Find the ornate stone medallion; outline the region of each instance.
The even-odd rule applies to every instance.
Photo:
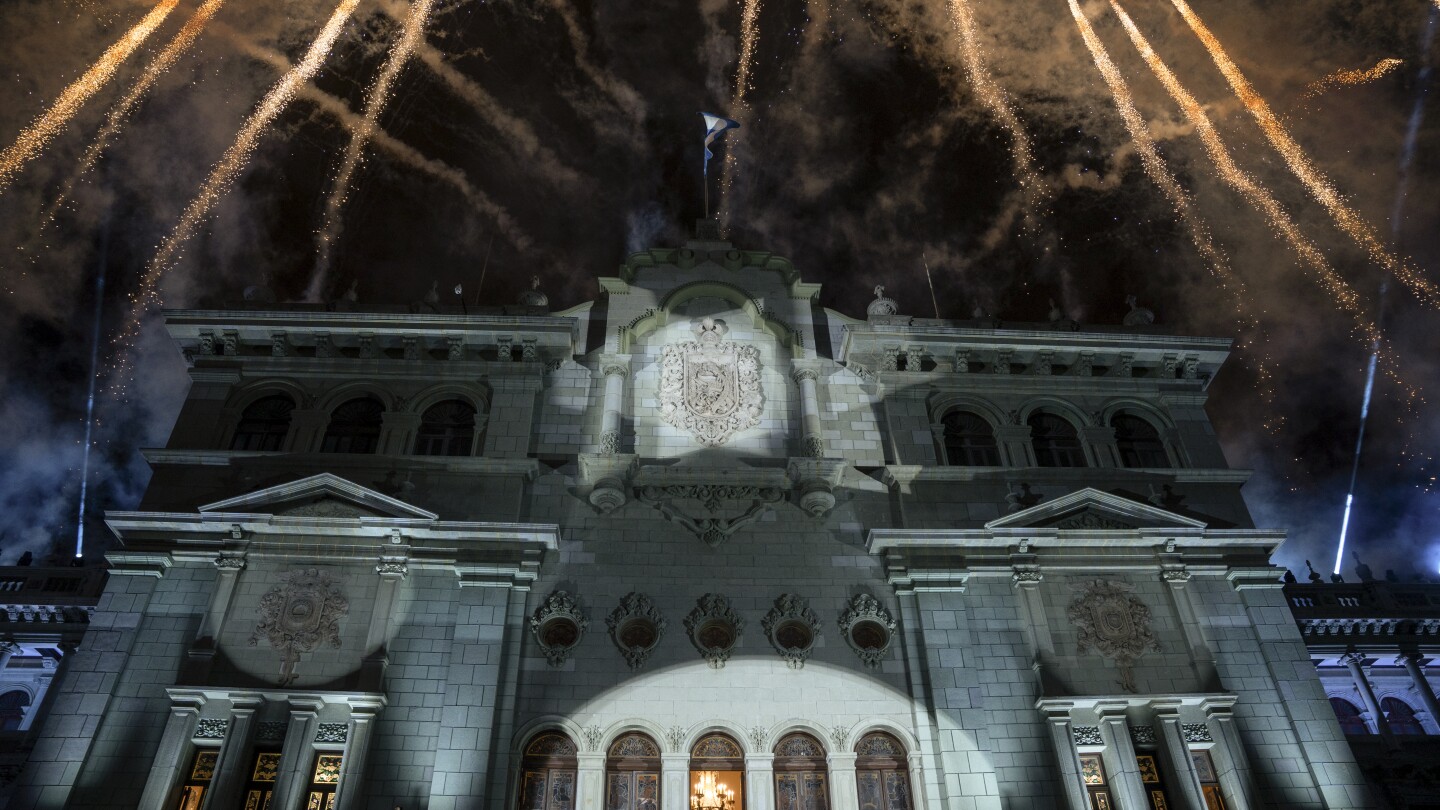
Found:
[[[726,329],[723,321],[705,318],[695,328],[697,339],[663,347],[661,361],[662,369],[659,394],[661,417],[671,425],[688,431],[701,443],[708,446],[722,446],[734,433],[758,425],[763,405],[759,373],[759,353],[756,347],[723,340]]]
[[[1120,672],[1120,686],[1128,692],[1136,692],[1133,674],[1133,663],[1147,651],[1159,651],[1160,647],[1150,628],[1151,614],[1149,607],[1132,595],[1125,584],[1104,580],[1091,580],[1069,605],[1068,616],[1079,632],[1077,647],[1080,655],[1092,648],[1101,655],[1116,662]]]
[[[281,656],[280,686],[289,685],[297,676],[294,669],[302,653],[310,653],[323,642],[335,648],[340,648],[339,621],[348,614],[348,600],[327,572],[316,569],[300,569],[280,576],[281,585],[275,587],[261,598],[257,625],[249,640],[250,646],[255,646],[263,636]]]

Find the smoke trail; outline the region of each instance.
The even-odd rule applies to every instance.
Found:
[[[572,5],[566,0],[547,0],[546,5],[556,11],[564,24],[571,46],[574,51],[576,67],[594,84],[610,97],[614,104],[629,120],[629,132],[611,132],[618,141],[627,142],[641,136],[646,112],[645,105],[639,93],[630,85],[598,68],[590,58],[590,45]],[[605,116],[592,116],[593,123],[602,131],[607,131]]]
[[[1380,78],[1403,65],[1403,60],[1395,58],[1381,59],[1374,67],[1362,70],[1338,70],[1309,84],[1298,100],[1303,103],[1333,89],[1367,83]]]
[[[110,108],[99,132],[84,154],[77,169],[65,186],[63,191],[42,216],[41,228],[49,224],[65,201],[74,184],[94,167],[105,150],[143,97],[166,72],[189,50],[212,17],[220,10],[226,0],[207,0],[185,24],[166,46],[144,69],[140,77],[122,99]]]
[[[317,235],[317,258],[315,271],[306,293],[306,299],[320,301],[332,259],[333,247],[342,227],[341,210],[353,176],[361,161],[365,147],[378,127],[378,120],[390,98],[393,84],[424,34],[424,29],[433,5],[433,0],[414,0],[399,37],[393,45],[381,70],[366,99],[363,118],[359,128],[353,130],[342,163],[325,204],[322,229]]]
[[[33,159],[79,110],[82,105],[112,77],[118,68],[147,38],[177,4],[179,0],[160,0],[145,17],[107,50],[101,56],[83,75],[64,90],[55,103],[28,128],[21,133],[14,144],[0,153],[0,193],[8,187],[24,164]]]
[[[225,152],[183,214],[173,233],[163,243],[143,273],[138,290],[131,295],[132,312],[116,339],[123,349],[130,348],[139,335],[142,317],[150,308],[159,304],[159,280],[178,255],[181,248],[238,176],[258,145],[260,136],[288,106],[299,90],[318,72],[335,41],[358,5],[359,0],[342,0],[301,59],[265,96]],[[122,350],[117,356],[117,371],[112,382],[117,394],[124,392],[132,360],[129,350]]]
[[[1358,244],[1368,252],[1374,261],[1384,267],[1409,288],[1419,299],[1432,306],[1440,307],[1440,289],[1402,259],[1390,253],[1381,242],[1370,225],[1346,205],[1327,177],[1317,168],[1276,117],[1270,107],[1247,80],[1211,32],[1183,0],[1170,0],[1203,44],[1237,96],[1250,113],[1292,172],[1329,213],[1338,226]]]
[[[94,327],[86,404],[81,476],[78,509],[77,530],[74,558],[84,558],[84,535],[87,509],[89,468],[96,388],[96,382],[99,375],[99,348],[102,331],[101,326],[106,275],[108,267],[109,221],[107,216],[101,236],[100,251],[95,290]]]

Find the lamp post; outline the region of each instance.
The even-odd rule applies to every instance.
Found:
[[[717,782],[717,773],[708,771],[700,773],[699,780],[695,784],[690,804],[691,810],[734,810],[734,790],[727,788],[725,784]]]

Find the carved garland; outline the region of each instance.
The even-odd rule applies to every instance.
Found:
[[[341,646],[339,623],[348,613],[348,600],[328,572],[317,569],[299,569],[279,576],[281,583],[261,598],[257,624],[249,639],[249,645],[256,646],[262,637],[281,655],[279,684],[286,687],[296,679],[295,666],[299,663],[301,654],[311,652],[324,642],[337,649]]]
[[[1120,670],[1120,686],[1128,692],[1136,692],[1133,672],[1134,662],[1147,651],[1159,651],[1160,647],[1150,628],[1151,612],[1148,606],[1129,593],[1129,587],[1121,583],[1102,580],[1094,580],[1086,584],[1069,606],[1067,615],[1079,632],[1077,648],[1080,655],[1092,648],[1101,655],[1114,661]]]

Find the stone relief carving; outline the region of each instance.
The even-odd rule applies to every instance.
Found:
[[[1204,723],[1196,724],[1182,724],[1182,734],[1185,742],[1190,743],[1213,742],[1213,740],[1208,725]]]
[[[802,597],[792,594],[782,594],[762,621],[762,627],[773,646],[790,667],[798,669],[804,666],[821,634],[821,623]]]
[[[693,644],[712,668],[723,668],[734,648],[738,645],[744,625],[743,620],[733,609],[724,595],[706,593],[697,601],[697,605],[684,619],[685,628]]]
[[[850,727],[838,724],[831,727],[829,731],[829,735],[834,747],[838,751],[843,750],[850,733]]]
[[[667,740],[670,744],[673,751],[681,751],[683,747],[686,735],[684,729],[678,726],[676,727],[671,727],[666,733]]]
[[[1100,730],[1098,726],[1074,726],[1072,730],[1075,745],[1080,746],[1095,746],[1104,745]]]
[[[747,733],[748,738],[751,743],[754,750],[758,752],[764,750],[765,744],[768,737],[768,733],[765,728],[758,726],[754,726]]]
[[[666,619],[646,595],[634,591],[622,598],[620,604],[606,619],[613,640],[632,670],[640,669],[663,636],[666,626]]]
[[[322,498],[317,500],[287,509],[279,513],[285,516],[308,517],[341,518],[372,517],[374,513],[367,511],[347,502],[332,498]]]
[[[348,599],[328,573],[318,569],[299,569],[280,576],[281,585],[276,586],[261,598],[256,627],[249,639],[249,645],[256,646],[262,637],[281,655],[280,686],[289,685],[297,677],[294,670],[302,654],[311,652],[324,642],[337,649],[341,646],[339,623],[348,613]]]
[[[586,744],[586,750],[592,752],[599,751],[603,738],[603,730],[597,725],[592,725],[582,729],[582,735]]]
[[[287,723],[280,721],[262,721],[257,724],[256,741],[260,743],[279,743],[286,737]]]
[[[314,743],[346,743],[348,736],[348,727],[346,723],[318,723]]]
[[[695,328],[697,339],[667,346],[662,349],[659,394],[661,418],[673,426],[688,431],[703,445],[722,446],[734,433],[758,425],[763,405],[759,371],[759,353],[756,347],[723,340],[726,329],[723,321],[705,317]]]
[[[550,667],[561,667],[582,638],[588,626],[588,620],[581,610],[575,597],[562,590],[558,590],[550,594],[530,619],[530,627]]]
[[[1156,736],[1154,726],[1130,726],[1129,729],[1133,742],[1138,745],[1143,745],[1152,746],[1156,744]]]
[[[858,594],[851,599],[838,621],[842,636],[850,647],[867,667],[878,668],[892,643],[897,625],[890,613],[877,599],[867,594]]]
[[[1065,530],[1088,529],[1134,530],[1135,526],[1103,516],[1092,511],[1085,511],[1055,523],[1055,528]]]
[[[229,721],[225,719],[205,718],[197,721],[197,725],[193,737],[197,739],[224,739],[228,731]]]
[[[647,485],[638,488],[637,495],[640,501],[658,510],[664,517],[684,527],[708,545],[715,547],[737,531],[753,523],[784,497],[780,487],[739,485],[677,484],[673,485]],[[720,512],[729,509],[731,516],[722,517]],[[737,508],[743,510],[734,515]]]
[[[1069,605],[1067,615],[1079,632],[1077,650],[1081,655],[1092,649],[1115,662],[1120,672],[1119,684],[1127,692],[1136,692],[1133,674],[1133,663],[1147,651],[1159,651],[1160,647],[1150,628],[1151,614],[1150,608],[1130,593],[1129,587],[1121,583],[1102,580],[1091,580]]]

